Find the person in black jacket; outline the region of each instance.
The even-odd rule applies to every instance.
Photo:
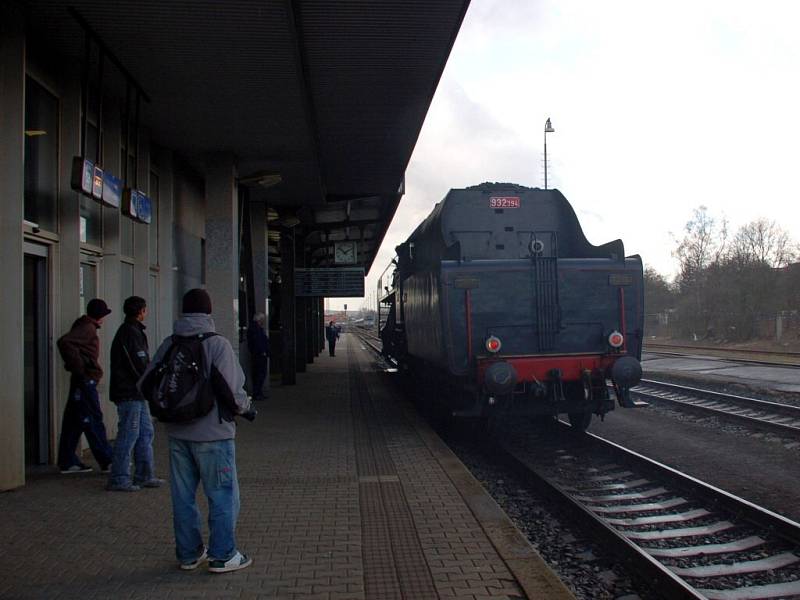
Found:
[[[142,487],[158,487],[165,482],[154,476],[152,442],[154,434],[153,424],[147,403],[137,388],[137,382],[149,364],[149,349],[143,321],[147,314],[146,300],[137,296],[131,296],[124,301],[125,320],[118,329],[111,345],[110,362],[111,369],[110,398],[117,406],[119,421],[110,477],[107,487],[108,491],[137,491]],[[131,476],[131,457],[133,453],[135,468],[133,480]]]
[[[252,399],[255,401],[263,400],[263,387],[266,379],[268,367],[268,359],[270,355],[269,339],[266,332],[266,315],[263,313],[256,313],[247,331],[248,344],[251,360],[252,390]]]
[[[330,321],[329,325],[325,329],[325,333],[328,343],[329,354],[331,357],[335,356],[335,350],[336,342],[339,337],[339,328],[336,326],[334,321]]]

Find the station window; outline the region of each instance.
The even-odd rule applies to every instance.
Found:
[[[124,256],[132,258],[134,255],[134,223],[132,219],[122,216],[120,219],[120,254]],[[127,159],[127,176],[126,185],[131,188],[135,187],[134,183],[135,179],[134,177],[135,167],[134,157],[130,155],[126,155],[125,149],[121,148],[121,165],[125,165]]]
[[[30,77],[26,77],[25,103],[24,188],[24,218],[44,230],[55,231],[58,199],[58,158],[59,136],[59,103],[58,99]]]
[[[120,264],[121,288],[121,297],[123,300],[133,295],[134,285],[134,265],[125,261],[121,261]]]
[[[102,247],[102,207],[98,202],[81,194],[79,203],[80,207],[80,241],[98,247]],[[88,158],[94,161],[96,156],[98,141],[97,126],[90,122],[87,125],[86,154]]]

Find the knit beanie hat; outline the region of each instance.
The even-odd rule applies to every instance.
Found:
[[[199,313],[212,314],[212,306],[211,299],[206,290],[199,288],[189,290],[183,297],[182,304],[182,313]]]

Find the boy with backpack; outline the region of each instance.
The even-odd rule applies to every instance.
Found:
[[[138,385],[149,402],[152,413],[166,423],[170,453],[170,482],[177,559],[182,570],[193,570],[208,560],[208,570],[213,573],[222,573],[247,568],[253,559],[237,550],[235,530],[240,504],[235,458],[235,414],[247,416],[251,403],[243,388],[245,377],[229,341],[215,332],[210,295],[203,289],[192,289],[183,296],[182,317],[175,322],[173,335],[162,343]],[[200,481],[207,497],[209,508],[209,543],[206,548],[201,536],[201,522],[195,496]]]

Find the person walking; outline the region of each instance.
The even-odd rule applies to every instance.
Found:
[[[82,433],[85,435],[91,450],[102,472],[108,472],[112,461],[112,450],[108,441],[96,386],[104,374],[99,362],[100,341],[97,332],[106,316],[112,312],[102,299],[95,298],[88,302],[85,315],[76,320],[69,331],[56,342],[67,371],[71,373],[69,393],[62,420],[57,462],[62,474],[70,474],[91,472],[92,468],[81,461],[75,453]]]
[[[125,319],[118,329],[112,342],[110,354],[110,400],[116,404],[119,419],[117,437],[114,445],[112,466],[107,491],[137,491],[144,487],[155,488],[161,486],[165,481],[154,476],[152,443],[154,431],[151,415],[146,401],[137,388],[137,383],[149,363],[148,343],[143,322],[147,314],[146,300],[137,296],[131,296],[124,301],[123,308]],[[135,468],[133,481],[131,477],[131,459],[133,453]]]
[[[331,357],[335,356],[335,350],[336,342],[339,336],[339,330],[332,319],[329,324],[325,329],[325,332],[328,343],[329,353]]]
[[[252,389],[252,399],[255,401],[263,400],[263,387],[266,379],[268,366],[268,359],[270,355],[269,339],[266,332],[266,315],[263,313],[256,313],[248,329],[248,348],[250,353],[251,363]]]
[[[152,403],[152,398],[146,388],[152,371],[162,369],[173,345],[199,343],[204,380],[212,383],[214,403],[206,414],[187,421],[166,423],[169,439],[170,485],[177,559],[182,570],[193,570],[208,560],[208,570],[213,573],[223,573],[247,568],[253,560],[237,548],[235,532],[240,506],[240,499],[235,457],[235,426],[231,412],[242,414],[250,411],[250,400],[243,389],[245,378],[229,340],[215,333],[211,299],[206,291],[198,288],[187,291],[182,300],[182,316],[174,323],[174,334],[162,343],[139,382],[139,388]],[[203,542],[201,518],[196,501],[197,486],[201,483],[208,502],[209,542],[207,548]],[[178,351],[175,357],[185,355]]]

